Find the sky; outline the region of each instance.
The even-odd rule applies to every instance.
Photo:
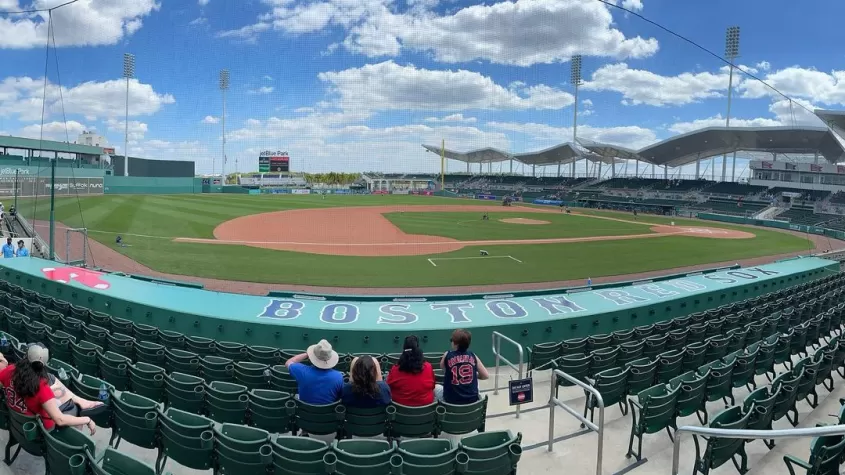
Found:
[[[582,54],[582,80],[577,99],[577,137],[637,148],[698,128],[726,125],[729,68],[723,61],[633,15],[595,0],[531,0],[474,2],[449,0],[84,0],[47,12],[15,13],[54,7],[68,0],[0,0],[0,134],[74,141],[84,129],[105,136],[121,155],[124,150],[126,83],[123,77],[123,53],[135,54],[135,77],[129,81],[129,155],[148,158],[196,161],[198,173],[219,173],[223,154],[223,98],[217,82],[220,69],[230,70],[230,86],[226,93],[226,171],[255,172],[261,150],[288,151],[293,171],[439,172],[439,156],[425,151],[420,144],[441,144],[456,152],[491,147],[514,153],[534,151],[572,140],[575,91],[570,79],[570,57]],[[733,126],[824,125],[807,110],[845,108],[845,54],[835,47],[845,3],[829,0],[749,2],[725,0],[615,0],[616,4],[676,32],[722,56],[726,27],[741,26],[740,56],[735,63],[781,92],[735,70],[731,120]],[[449,161],[448,171],[466,171],[465,164]],[[493,164],[493,172],[509,172],[510,163]],[[514,172],[532,173],[517,163]],[[556,166],[536,172],[556,173]]]

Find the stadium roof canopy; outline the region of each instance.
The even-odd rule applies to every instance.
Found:
[[[492,148],[483,148],[463,153],[445,149],[444,154],[446,158],[468,163],[489,163],[506,161],[512,158],[511,154]],[[423,144],[422,146],[429,151],[440,155],[441,151],[441,147],[437,146]]]
[[[596,142],[584,139],[577,139],[578,143],[583,147],[595,154],[605,157],[617,158],[627,160],[643,160],[635,150],[616,145]]]
[[[18,137],[6,136],[0,136],[0,148],[52,152],[82,154],[87,155],[103,155],[103,147],[98,147],[46,140],[31,139]]]
[[[828,127],[711,127],[676,136],[641,149],[636,153],[644,160],[658,165],[681,166],[697,160],[739,151],[779,153],[812,154],[818,152],[830,162],[835,163],[845,160],[845,149]]]
[[[584,158],[580,150],[570,143],[565,143],[534,152],[514,154],[513,158],[520,162],[530,165],[546,165],[562,163],[567,163]]]
[[[845,111],[824,110],[818,109],[814,111],[815,115],[828,125],[833,131],[845,139]]]

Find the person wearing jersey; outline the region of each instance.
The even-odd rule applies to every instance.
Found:
[[[471,341],[471,333],[463,329],[458,329],[453,332],[451,339],[451,349],[444,353],[439,366],[444,370],[444,376],[442,388],[442,394],[438,390],[436,397],[446,403],[459,405],[470,404],[479,400],[478,380],[485,380],[489,378],[489,373],[479,358],[469,349]]]

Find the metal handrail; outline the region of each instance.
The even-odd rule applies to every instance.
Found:
[[[551,389],[549,401],[549,431],[548,452],[553,451],[554,440],[555,408],[560,407],[581,422],[586,427],[596,432],[598,436],[597,451],[597,458],[596,475],[602,475],[604,428],[604,415],[605,407],[603,399],[600,393],[592,386],[583,382],[560,370],[555,369],[552,373]],[[592,397],[596,399],[599,410],[599,423],[595,424],[577,411],[555,397],[555,392],[558,376],[583,389],[588,393],[587,404],[589,404]]]
[[[494,395],[498,395],[499,364],[501,360],[511,368],[518,372],[519,379],[523,378],[524,355],[522,345],[510,338],[496,331],[492,332],[492,351],[495,356],[494,377]],[[504,340],[517,348],[519,355],[519,365],[515,365],[507,359],[501,355],[501,341]],[[521,405],[517,404],[516,409],[516,418],[520,418],[520,409]]]
[[[738,430],[691,426],[684,426],[678,429],[675,433],[673,453],[672,475],[678,475],[679,470],[681,438],[683,434],[688,433],[701,436],[734,439],[775,439],[833,436],[838,435],[845,435],[845,425],[830,425],[820,427],[779,430]]]

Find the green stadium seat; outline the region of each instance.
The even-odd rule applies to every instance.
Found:
[[[161,475],[161,472],[157,471],[151,466],[135,458],[111,448],[106,448],[99,459],[94,459],[89,452],[87,461],[80,455],[75,456],[71,459],[70,463],[72,467],[82,467],[87,465],[88,470],[94,475]],[[74,474],[85,473],[83,470]]]
[[[659,384],[637,393],[637,400],[630,399],[632,419],[632,425],[628,451],[626,457],[634,456],[639,461],[642,457],[642,447],[643,435],[656,433],[665,429],[672,439],[672,434],[669,428],[674,426],[677,409],[677,403],[680,392],[680,387],[670,388],[664,384]],[[633,452],[633,443],[635,436],[638,440],[638,449],[636,453]],[[639,419],[636,413],[639,412]]]
[[[773,414],[773,421],[779,420],[785,416],[793,426],[797,426],[797,411],[795,411],[795,420],[791,419],[789,415],[795,408],[798,385],[803,377],[803,370],[795,372],[783,373],[774,379],[771,386],[772,391],[776,391],[776,400],[772,410]]]
[[[169,349],[184,349],[185,345],[185,337],[183,334],[173,331],[163,330],[159,329],[158,334],[158,343],[165,347]]]
[[[690,371],[670,380],[669,385],[671,389],[680,388],[677,404],[677,408],[676,417],[686,417],[696,413],[700,419],[706,421],[707,415],[705,408],[706,386],[709,376],[709,371],[703,375],[696,372]],[[703,416],[699,413],[703,411]],[[678,429],[673,425],[673,429]]]
[[[662,353],[658,356],[658,363],[656,379],[658,383],[666,384],[671,380],[681,374],[682,370],[684,354],[684,349],[679,350],[673,350]]]
[[[76,475],[71,471],[70,460],[74,455],[85,456],[87,452],[95,453],[96,447],[94,440],[83,432],[72,427],[56,427],[49,431],[44,428],[43,424],[39,420],[38,427],[44,442],[44,459],[47,473],[51,475]]]
[[[536,344],[526,348],[528,364],[528,372],[529,376],[534,370],[545,370],[552,369],[554,361],[561,356],[561,342],[553,342],[551,343],[544,343]],[[389,368],[385,367],[384,370],[389,372]],[[398,360],[398,354],[396,359]]]
[[[249,400],[246,387],[241,385],[219,381],[213,381],[204,385],[206,408],[209,417],[216,422],[221,423],[242,424],[246,423]]]
[[[484,394],[479,401],[471,404],[461,405],[455,405],[442,402],[440,404],[445,410],[440,420],[438,427],[438,434],[442,432],[453,435],[462,435],[470,433],[474,431],[484,432],[485,428],[488,398]]]
[[[275,365],[271,369],[270,387],[275,390],[296,394],[298,390],[297,382],[289,372],[288,368],[283,365]]]
[[[648,325],[638,326],[633,329],[637,339],[645,339],[650,337],[654,335],[655,331],[655,326],[652,324]]]
[[[240,361],[248,359],[248,350],[246,346],[241,343],[221,341],[217,343],[217,356],[219,357],[228,359],[234,361]]]
[[[343,424],[343,420],[345,416],[344,409],[339,402],[325,405],[314,405],[303,402],[298,399],[294,399],[295,405],[295,430],[300,430],[308,434],[323,435],[330,435],[334,434],[338,438],[342,437]]]
[[[699,342],[697,343],[690,343],[685,347],[682,367],[682,371],[688,371],[695,370],[707,363],[706,357],[707,355],[707,342]]]
[[[390,475],[401,469],[403,459],[395,453],[396,447],[394,443],[382,440],[352,439],[354,440],[338,440],[333,442],[332,448],[337,460],[336,465],[337,474],[342,475]]]
[[[727,399],[730,399],[730,405],[733,405],[735,401],[732,392],[732,386],[734,361],[722,361],[718,360],[703,366],[697,370],[698,375],[704,375],[709,374],[705,388],[705,400],[708,402],[723,400],[727,403]],[[705,418],[701,423],[707,423]]]
[[[257,427],[272,433],[282,433],[290,431],[294,424],[295,420],[295,403],[292,399],[289,393],[271,390],[258,389],[248,392],[249,402],[248,410],[250,425]]]
[[[267,365],[250,361],[242,361],[234,364],[234,381],[245,386],[250,389],[268,389],[272,373]]]
[[[88,308],[75,305],[71,304],[69,310],[69,317],[76,319],[84,323],[90,322],[90,316]]]
[[[707,475],[711,469],[717,468],[726,462],[730,460],[741,474],[747,472],[747,458],[744,439],[729,439],[713,437],[709,438],[699,437],[707,441],[707,448],[702,452],[698,436],[694,435],[693,439],[695,444],[696,456],[693,475],[700,473]],[[731,429],[746,429],[751,413],[743,414],[741,407],[735,406],[721,412],[714,417],[708,426],[712,428]],[[740,461],[735,460],[738,454]]]
[[[792,328],[792,332],[790,340],[790,350],[792,355],[807,356],[807,327],[804,325],[800,325]]]
[[[157,447],[157,433],[158,417],[160,406],[159,402],[128,392],[115,392],[111,398],[112,409],[114,413],[112,433],[109,445],[117,449],[121,441],[125,440],[131,444],[142,448],[151,449]]]
[[[620,352],[619,347],[610,347],[593,351],[590,355],[590,369],[589,374],[593,376],[603,371],[616,367],[618,358]]]
[[[658,362],[657,358],[642,358],[628,363],[627,365],[630,370],[628,377],[626,392],[629,395],[635,395],[650,387],[655,383],[657,374]]]
[[[75,343],[71,342],[71,349],[73,356],[73,365],[78,369],[80,373],[87,374],[99,374],[99,369],[98,354],[102,351],[102,347],[93,344],[85,340],[81,340]]]
[[[234,365],[231,359],[215,356],[205,356],[200,358],[200,376],[208,382],[215,381],[232,382],[234,373]]]
[[[642,357],[644,346],[644,341],[631,342],[618,345],[619,351],[616,362],[617,366],[625,366],[629,363]]]
[[[557,368],[578,380],[583,381],[590,373],[590,368],[592,360],[591,356],[575,355],[562,356],[558,361]],[[573,384],[562,378],[557,378],[557,387],[566,387],[573,386]]]
[[[837,474],[841,472],[839,468],[845,451],[845,438],[841,436],[815,437],[810,444],[810,455],[807,461],[802,460],[790,455],[785,455],[783,459],[789,471],[790,475],[795,475],[797,466],[804,470],[801,471],[809,475],[820,475]]]
[[[177,349],[173,349],[165,345],[165,369],[169,372],[175,372],[192,375],[198,375],[200,362],[199,355],[188,351]]]
[[[70,379],[74,379],[78,377],[79,373],[73,366],[58,359],[50,358],[47,367],[48,371],[55,376],[63,381],[66,386],[70,386]],[[62,370],[64,370],[64,378],[61,377]]]
[[[178,410],[171,407],[164,412],[159,412],[159,433],[161,438],[158,455],[156,462],[156,472],[161,474],[169,458],[186,467],[197,470],[207,470],[213,467],[214,459],[214,436],[212,431],[214,424],[210,419],[202,416]]]
[[[689,333],[688,328],[669,331],[671,332],[666,333],[667,340],[666,342],[665,351],[682,351],[686,347]]]
[[[44,342],[48,341],[47,337],[47,333],[53,329],[40,322],[33,320],[24,320],[25,336],[27,342]]]
[[[331,447],[323,441],[301,437],[280,435],[271,442],[273,453],[273,467],[276,475],[322,475],[332,473],[328,469],[325,458],[330,455],[330,459],[334,465],[335,456],[329,452]]]
[[[578,355],[585,355],[587,350],[587,345],[588,341],[587,338],[582,338],[580,339],[577,338],[565,340],[561,342],[561,356]]]
[[[257,428],[225,423],[214,427],[215,455],[216,463],[215,472],[220,474],[267,473],[273,462],[272,456],[273,452],[270,442],[270,436],[268,432]]]
[[[345,417],[343,424],[343,434],[345,438],[362,437],[390,436],[390,423],[396,412],[396,408],[391,406],[372,408],[366,408],[348,407],[344,406]]]
[[[119,354],[110,351],[98,354],[99,374],[103,379],[120,391],[128,390],[129,385],[129,378],[128,367],[131,362],[128,358]]]
[[[157,343],[158,339],[158,328],[154,326],[132,322],[132,330],[131,334],[136,341],[140,341],[152,343]]]
[[[770,382],[775,375],[774,362],[776,344],[770,344],[765,341],[761,341],[748,347],[749,351],[757,349],[757,356],[755,362],[754,375],[765,375]]]
[[[113,333],[117,333],[121,334],[130,335],[132,334],[133,326],[131,320],[111,316],[109,320],[109,324],[107,328]]]
[[[16,459],[22,449],[26,452],[36,457],[40,457],[44,456],[43,440],[36,416],[30,416],[19,413],[13,410],[8,410],[9,427],[8,438],[8,442],[5,449],[5,455],[4,462],[10,466]],[[11,450],[16,447],[15,451],[12,455]]]
[[[83,339],[84,335],[83,326],[83,322],[77,319],[70,317],[63,317],[60,323],[60,327],[62,331],[72,336],[77,340]]]
[[[779,389],[771,393],[768,387],[761,387],[751,392],[743,401],[743,413],[751,413],[748,423],[747,429],[752,430],[772,430],[772,425],[775,405],[777,401]],[[762,440],[770,450],[774,446],[774,440]]]
[[[114,387],[104,380],[85,374],[79,374],[77,378],[71,379],[70,389],[78,396],[90,400],[100,400],[106,404],[107,410],[91,418],[98,427],[108,428],[111,427],[111,397]],[[105,400],[101,400],[101,390],[105,390],[104,391]]]
[[[270,366],[276,365],[284,363],[282,356],[282,350],[277,348],[261,346],[247,346],[247,359],[252,362]]]
[[[108,341],[109,329],[92,324],[83,326],[83,337],[85,341],[96,345],[102,348],[107,348]]]
[[[636,335],[633,328],[629,330],[619,330],[615,331],[611,334],[613,345],[622,345],[629,342],[636,341],[635,338]]]
[[[111,316],[105,313],[97,311],[89,310],[88,315],[87,323],[104,328],[109,328],[111,325]]]
[[[63,315],[59,312],[42,307],[40,310],[40,318],[39,318],[41,322],[55,330],[61,328],[61,320],[63,319]]]
[[[45,342],[49,348],[51,360],[53,358],[68,361],[72,361],[73,355],[70,344],[75,341],[74,337],[60,330],[55,330],[47,334],[47,341]]]
[[[496,431],[487,433],[473,435],[462,438],[459,444],[459,450],[468,457],[465,471],[459,468],[458,472],[469,475],[511,475],[516,473],[517,464],[522,454],[521,441],[522,436],[518,433],[515,437],[510,431]]]
[[[759,352],[759,345],[746,352],[740,350],[735,353],[739,353],[734,360],[734,367],[732,373],[732,388],[738,388],[744,386],[756,388],[756,384],[754,377],[757,356]]]
[[[164,347],[157,343],[149,341],[135,340],[134,350],[136,361],[160,367],[164,367],[166,363],[165,352]]]
[[[452,475],[456,473],[456,459],[458,447],[452,444],[451,440],[445,439],[412,439],[400,442],[397,452],[403,459],[402,471],[403,475]]]
[[[665,333],[661,335],[657,335],[646,337],[644,341],[644,345],[642,357],[647,358],[655,358],[659,355],[664,352],[667,344],[668,337]]]
[[[168,406],[176,409],[194,414],[199,414],[203,411],[205,406],[204,393],[204,380],[196,376],[175,372],[164,376],[166,397]]]
[[[142,396],[162,403],[165,399],[166,391],[164,378],[165,374],[165,370],[161,367],[141,362],[138,362],[133,365],[129,365],[128,370],[130,387],[132,391]]]
[[[610,348],[613,344],[613,339],[612,335],[608,334],[599,334],[597,335],[592,335],[587,338],[587,351],[592,352],[599,350]]]
[[[412,407],[398,404],[394,402],[392,406],[395,410],[390,426],[391,436],[395,438],[413,438],[428,437],[437,433],[437,429],[445,411],[447,409],[436,402],[428,405]]]
[[[627,382],[630,372],[630,368],[612,368],[603,371],[595,375],[593,379],[588,381],[601,395],[605,407],[610,407],[618,403],[623,414],[627,416],[628,408],[626,397],[627,393]],[[590,421],[593,421],[595,408],[598,407],[598,400],[592,397],[590,393],[585,391],[586,398],[584,412],[584,418],[589,411]]]
[[[126,357],[131,360],[135,358],[134,353],[134,348],[135,338],[125,334],[113,332],[109,334],[107,339],[108,343],[108,350]]]
[[[189,336],[185,335],[185,350],[189,352],[194,353],[200,357],[205,356],[215,355],[217,350],[217,345],[215,340],[208,338],[196,336]]]
[[[796,369],[803,369],[802,379],[799,381],[796,393],[796,401],[806,400],[812,407],[812,403],[809,398],[815,391],[816,378],[821,362],[816,360],[811,357],[806,357],[795,364]],[[797,419],[797,409],[794,414]]]

